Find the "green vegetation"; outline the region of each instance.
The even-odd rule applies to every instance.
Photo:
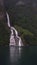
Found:
[[[8,6],[6,2],[6,0],[5,0],[6,5],[5,5],[6,7],[5,7],[6,11],[9,13],[10,16],[11,25],[14,26],[18,30],[18,32],[21,37],[23,41],[24,45],[27,45],[28,44],[28,45],[37,45],[37,7],[36,6],[34,8],[33,3],[30,1],[30,3],[27,2],[27,4],[24,5],[16,5],[16,0],[13,1],[13,0],[10,1],[10,0],[8,0],[9,3],[8,3]],[[3,38],[1,38],[2,37],[2,34],[5,34],[6,35],[7,34],[8,37],[9,33],[8,31],[9,29],[4,28],[6,27],[8,28],[7,26],[3,26],[4,31],[6,31],[6,32],[0,34],[1,37],[0,38],[1,40],[3,40]],[[9,39],[9,37],[6,38],[6,36],[4,36],[5,39],[4,40],[6,39],[8,40]],[[3,25],[6,25],[5,23],[4,24],[2,23]],[[0,30],[2,29],[2,25]],[[13,4],[11,4],[12,2]],[[10,4],[9,4],[10,3]],[[1,32],[2,32],[2,31]],[[8,38],[8,39],[7,38]]]
[[[10,30],[7,24],[5,11],[4,6],[1,6],[0,4],[0,45],[9,45],[9,40],[10,42],[9,38],[10,40]]]
[[[8,27],[6,22],[4,21],[6,20],[0,20],[0,45],[9,45],[10,33],[10,29]]]
[[[37,10],[33,7],[29,5],[27,8],[25,5],[17,5],[19,6],[15,6],[13,9],[12,7],[7,10],[8,11],[10,15],[10,19],[13,21],[11,21],[13,26],[14,23],[14,27],[18,30],[19,34],[21,37],[24,43],[25,45],[25,43],[31,45],[37,45],[37,13],[35,13],[36,11]]]
[[[24,44],[25,45],[29,44],[30,46],[32,44],[32,40],[31,40],[33,37],[35,35],[26,29],[22,29],[24,28],[18,26],[18,25],[13,26],[15,27],[18,32],[19,36],[21,37]]]
[[[35,34],[26,29],[25,29],[20,26],[16,25],[14,27],[16,28],[20,36],[21,37],[24,44],[24,45],[28,45],[26,44],[31,45],[37,45],[37,36],[35,36]]]

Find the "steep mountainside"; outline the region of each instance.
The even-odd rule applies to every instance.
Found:
[[[4,10],[3,6],[0,5],[0,45],[9,45],[10,34],[10,30],[7,24],[6,16],[5,9]]]
[[[10,20],[11,20],[11,25],[13,25],[16,26],[17,29],[19,25],[21,28],[24,28],[22,29],[23,33],[22,33],[22,38],[24,38],[24,40],[28,41],[30,44],[34,44],[34,45],[37,44],[37,0],[8,0],[8,1],[5,1],[5,8],[8,12],[10,16]],[[29,34],[25,35],[25,31],[23,31],[23,29],[25,30],[25,29],[29,31],[33,34],[33,36],[29,35]],[[22,1],[25,3],[23,4]],[[19,4],[16,4],[19,3]],[[17,25],[17,26],[16,25]],[[19,29],[20,30],[20,29]],[[27,31],[26,31],[27,32]],[[21,34],[20,34],[21,35]],[[29,41],[30,41],[30,42]]]

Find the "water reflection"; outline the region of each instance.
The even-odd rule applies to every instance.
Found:
[[[10,62],[17,62],[21,57],[21,48],[19,47],[14,47],[10,46]]]
[[[15,47],[9,46],[11,47],[0,47],[0,65],[37,65],[37,46],[24,47],[19,48],[21,47]]]

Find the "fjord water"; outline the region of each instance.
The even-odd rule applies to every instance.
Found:
[[[10,46],[12,47],[0,47],[0,65],[37,65],[37,46],[24,47],[14,47]]]

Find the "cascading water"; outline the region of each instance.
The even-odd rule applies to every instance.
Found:
[[[6,11],[7,18],[8,24],[7,22],[8,26],[8,28],[9,26],[11,31],[10,40],[10,45],[19,46],[23,46],[22,40],[21,39],[18,35],[18,34],[17,30],[13,27],[11,27],[10,22],[9,16],[7,12]],[[15,32],[15,36],[14,34]],[[18,42],[17,40],[18,38]],[[17,44],[16,45],[16,43],[17,43]]]
[[[8,27],[11,27],[10,24],[9,16],[7,12],[6,11],[7,19],[8,23],[7,21]]]

